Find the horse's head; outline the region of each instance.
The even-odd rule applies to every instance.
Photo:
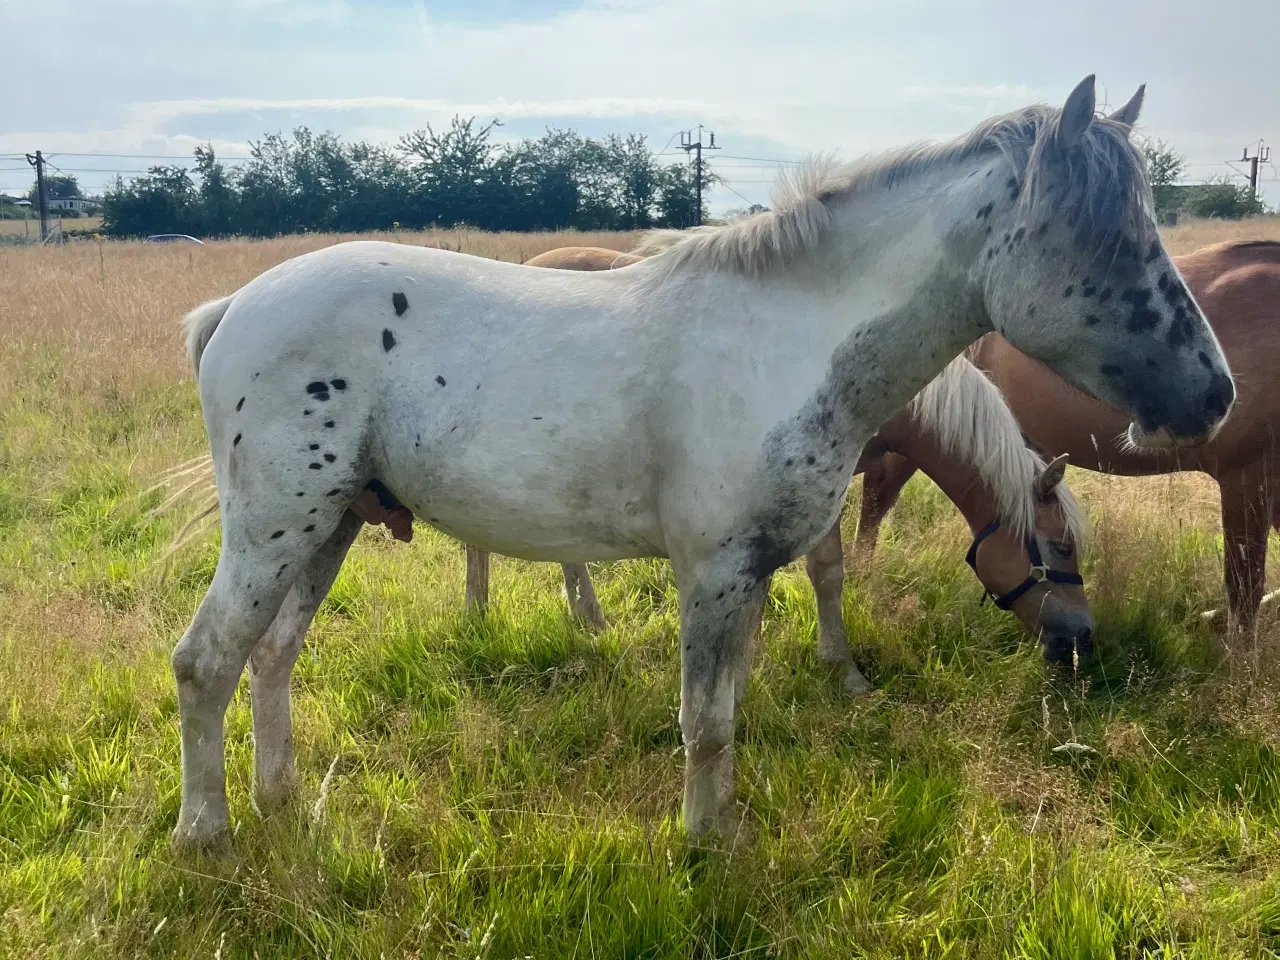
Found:
[[[997,605],[1012,611],[1031,634],[1040,638],[1047,662],[1071,663],[1075,653],[1082,657],[1091,652],[1093,623],[1078,566],[1077,543],[1057,489],[1063,478],[1066,461],[1065,455],[1051,462],[1034,480],[1037,505],[1035,530],[1024,539],[997,521],[978,533],[966,559]]]
[[[1110,117],[1095,117],[1094,81],[1091,75],[1073,91],[1062,109],[1028,113],[1035,140],[1019,144],[1012,131],[1005,156],[1012,169],[1008,201],[985,207],[989,227],[978,266],[988,312],[995,328],[1019,349],[1043,361],[1077,387],[1130,414],[1129,438],[1138,447],[1164,447],[1205,442],[1215,434],[1234,403],[1235,387],[1218,341],[1162,244],[1154,219],[1144,164],[1128,137],[1142,105],[1143,89]]]

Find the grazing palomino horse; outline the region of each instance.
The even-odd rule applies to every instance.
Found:
[[[837,520],[860,451],[876,431],[972,342],[993,329],[1085,390],[1134,415],[1128,434],[1136,444],[1204,442],[1218,430],[1234,401],[1234,385],[1222,351],[1160,244],[1142,161],[1129,139],[1141,95],[1109,118],[1096,118],[1092,76],[1059,107],[1034,106],[988,120],[950,144],[914,147],[850,166],[809,164],[787,181],[772,211],[711,233],[690,236],[659,256],[624,269],[594,272],[535,269],[441,250],[370,241],[341,243],[280,263],[229,296],[196,308],[184,321],[213,460],[223,537],[213,582],[172,655],[180,713],[183,797],[173,839],[180,847],[221,844],[228,834],[223,729],[225,711],[247,662],[253,706],[255,785],[260,805],[279,802],[295,783],[288,681],[306,631],[363,522],[347,508],[367,487],[464,543],[517,558],[558,562],[669,557],[680,594],[681,729],[685,747],[684,821],[691,838],[733,828],[733,735],[767,580],[776,569],[810,550]],[[1125,295],[1103,304],[1061,294],[1106,266]]]
[[[1062,481],[1066,457],[1058,458],[1047,468],[1025,444],[1016,421],[991,381],[962,357],[953,362],[868,442],[854,471],[855,476],[890,450],[911,457],[959,507],[976,539],[969,558],[977,576],[1000,607],[1012,610],[1031,634],[1042,639],[1046,659],[1059,663],[1090,650],[1092,624],[1074,550],[1082,538],[1083,517]],[[844,560],[839,521],[806,557],[806,567],[818,604],[818,648],[823,659],[843,670],[846,689],[855,695],[871,689],[852,660],[842,615]],[[606,625],[585,564],[563,564],[566,594],[574,614],[602,628]],[[549,251],[528,263],[563,269],[611,269],[615,252],[600,248],[567,247]],[[484,610],[488,603],[490,555],[467,545],[466,607]],[[688,235],[679,231],[660,231],[645,238],[640,247],[656,255]],[[384,522],[380,513],[362,515],[370,523]]]
[[[528,260],[524,265],[587,271],[614,269],[631,265],[640,261],[644,258],[635,254],[598,247],[573,246],[553,249]]]
[[[1230,634],[1252,629],[1263,594],[1268,530],[1280,526],[1280,454],[1275,433],[1280,426],[1280,404],[1271,386],[1280,367],[1280,244],[1269,240],[1221,243],[1172,259],[1178,273],[1164,271],[1157,282],[1156,298],[1179,297],[1178,272],[1207,316],[1236,377],[1240,397],[1225,428],[1208,444],[1194,449],[1153,450],[1134,448],[1124,440],[1125,417],[1114,409],[1078,391],[997,334],[990,334],[972,348],[968,356],[995,379],[1029,440],[1044,450],[1066,451],[1075,465],[1105,473],[1136,476],[1191,470],[1204,472],[1219,482],[1224,543],[1224,576]],[[857,538],[862,552],[872,551],[881,521],[916,468],[910,455],[889,454],[868,465]],[[1071,295],[1087,307],[1128,293],[1104,274],[1096,281],[1078,283]]]

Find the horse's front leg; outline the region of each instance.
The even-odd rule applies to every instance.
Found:
[[[868,692],[872,689],[854,662],[843,619],[842,596],[845,579],[843,547],[839,519],[806,556],[806,571],[813,587],[817,606],[818,636],[818,650],[821,658],[841,673],[847,691],[855,696]]]
[[[733,753],[736,712],[749,672],[750,639],[759,624],[764,596],[765,582],[735,574],[723,576],[700,575],[682,579],[688,584],[681,592],[681,697],[680,720],[686,755],[686,775],[683,807],[686,831],[695,840],[714,832],[728,837],[735,827],[733,773]]]

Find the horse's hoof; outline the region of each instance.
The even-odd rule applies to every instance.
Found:
[[[582,609],[576,612],[577,617],[598,632],[602,632],[608,629],[609,623],[598,606],[597,607]]]
[[[174,828],[170,838],[170,849],[176,857],[199,857],[207,859],[225,859],[234,855],[229,830],[225,828],[214,831]]]
[[[875,688],[870,684],[855,666],[850,665],[844,676],[844,686],[847,693],[853,697],[859,697],[873,692]]]

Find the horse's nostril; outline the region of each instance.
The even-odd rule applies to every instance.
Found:
[[[1213,384],[1206,396],[1206,410],[1213,415],[1220,417],[1225,415],[1229,409],[1234,398],[1234,386],[1230,378],[1218,374],[1214,379]]]

